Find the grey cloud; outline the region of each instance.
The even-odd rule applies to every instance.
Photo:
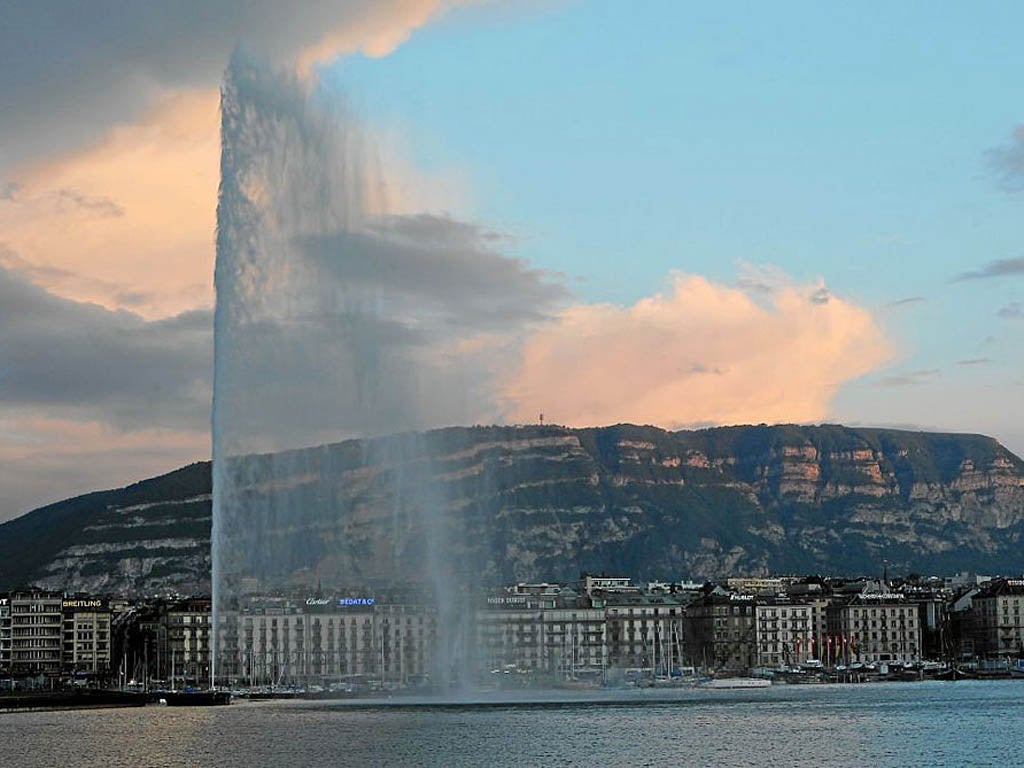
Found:
[[[765,264],[757,264],[741,261],[739,265],[739,276],[733,283],[735,287],[748,295],[753,301],[767,308],[771,306],[773,298],[780,291],[792,286],[792,281],[781,269],[773,265]],[[826,305],[831,301],[832,295],[830,290],[825,285],[821,284],[808,295],[808,302],[817,305]]]
[[[154,299],[155,295],[150,292],[129,290],[116,292],[113,297],[114,300],[118,306],[129,307],[137,307],[142,306]]]
[[[543,318],[568,296],[564,286],[551,280],[545,271],[531,268],[522,260],[511,258],[491,249],[487,232],[475,226],[446,217],[422,214],[413,216],[391,216],[378,221],[365,232],[342,232],[326,236],[305,238],[300,244],[304,252],[337,277],[394,298],[398,315],[414,314],[421,319],[433,313],[442,326],[472,328],[480,331],[506,328]]]
[[[90,196],[72,188],[62,188],[47,194],[56,199],[57,203],[65,207],[73,207],[105,217],[121,217],[125,212],[122,206],[108,198],[100,196]],[[22,185],[17,182],[8,182],[0,184],[0,201],[25,202],[21,195]],[[2,128],[0,128],[0,135],[2,135]]]
[[[71,418],[90,418],[124,429],[159,427],[179,429],[204,429],[208,423],[212,367],[212,313],[193,312],[163,321],[149,322],[129,312],[113,312],[95,305],[74,302],[54,296],[6,268],[0,266],[0,400],[5,407],[38,406],[55,409]]]
[[[775,287],[765,282],[747,278],[740,278],[733,282],[737,288],[745,292],[755,293],[768,294],[774,291]]]
[[[103,280],[81,274],[65,268],[36,264],[20,257],[16,252],[4,243],[0,241],[0,266],[35,282],[44,283],[58,289],[70,287],[90,293],[109,295],[119,304],[130,306],[144,303],[148,296],[138,291],[126,290],[123,286]]]
[[[992,362],[991,358],[984,357],[986,358],[975,358],[956,361],[956,365],[963,366],[977,366],[990,364]]]
[[[996,313],[998,317],[1005,319],[1019,319],[1024,318],[1024,304],[1018,301],[1014,301],[1001,308]]]
[[[689,368],[685,370],[685,373],[696,375],[706,374],[715,375],[722,375],[723,371],[719,367],[710,368],[704,364],[698,362],[692,364]]]
[[[897,300],[886,305],[889,308],[894,308],[906,306],[924,302],[926,299],[921,296],[913,296]]]
[[[0,28],[0,110],[0,167],[81,143],[99,135],[108,125],[137,116],[163,88],[216,86],[231,50],[241,41],[278,60],[286,60],[330,32],[365,23],[370,18],[392,18],[414,4],[407,0],[325,0],[303,4],[300,10],[277,0],[181,0],[172,3],[161,0],[92,0],[86,3],[37,0],[4,3]]]
[[[826,287],[820,287],[811,295],[810,299],[811,303],[822,305],[828,303],[830,299],[830,293]]]
[[[874,386],[882,388],[904,387],[921,385],[934,378],[940,375],[941,371],[938,369],[919,369],[908,373],[884,377],[875,382]]]
[[[69,203],[76,207],[103,217],[119,217],[124,215],[124,209],[115,202],[106,197],[88,196],[73,189],[65,188],[57,191],[56,195],[61,201]]]
[[[378,218],[361,231],[297,238],[298,249],[313,267],[316,284],[342,290],[339,300],[318,300],[309,315],[297,315],[291,322],[242,325],[233,329],[235,348],[257,352],[227,369],[243,370],[250,381],[273,382],[273,387],[240,387],[235,390],[239,412],[250,414],[244,422],[251,434],[273,435],[294,445],[336,438],[340,433],[370,434],[450,423],[462,423],[486,413],[496,417],[491,381],[503,352],[500,342],[460,353],[458,343],[483,332],[515,336],[531,324],[545,321],[568,295],[564,287],[544,272],[493,250],[491,244],[506,240],[472,224],[440,216],[418,215]]]
[[[402,238],[413,243],[429,243],[441,246],[447,246],[453,243],[509,243],[513,241],[512,237],[504,233],[484,227],[476,223],[459,221],[450,217],[426,214],[404,216],[390,216],[382,217],[372,230]]]
[[[1016,192],[1024,191],[1024,124],[1014,130],[1008,143],[1002,146],[991,149],[987,153],[988,160],[996,174],[999,186],[1007,191]]]
[[[1024,257],[1015,259],[1004,259],[991,261],[978,270],[964,272],[954,278],[952,282],[961,282],[965,281],[1017,275],[1024,274]]]
[[[355,434],[373,434],[441,424],[462,423],[486,413],[496,418],[491,379],[502,363],[506,342],[496,341],[479,349],[460,351],[459,343],[482,332],[513,336],[534,322],[543,322],[568,295],[561,284],[549,281],[548,274],[492,250],[484,229],[446,217],[421,215],[380,219],[362,231],[295,239],[311,270],[306,285],[283,284],[278,290],[295,291],[296,304],[307,302],[307,310],[227,325],[220,369],[239,381],[232,387],[233,413],[242,414],[248,449],[265,447],[254,440],[271,439],[273,447],[312,444]],[[313,297],[306,292],[317,286],[321,292]]]

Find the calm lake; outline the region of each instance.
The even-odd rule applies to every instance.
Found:
[[[1008,766],[1024,764],[1024,681],[963,682],[779,687],[763,690],[602,693],[591,696],[551,693],[532,703],[484,695],[461,703],[383,703],[241,702],[228,707],[123,709],[0,715],[0,765],[5,768],[71,766],[218,766],[254,768],[261,766],[579,766]]]

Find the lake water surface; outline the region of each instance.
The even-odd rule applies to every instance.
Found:
[[[810,766],[1024,766],[1024,681],[810,686],[779,686],[765,690],[602,693],[593,696],[546,694],[537,701],[527,702],[482,695],[460,703],[384,703],[240,702],[229,707],[124,709],[0,715],[0,767],[35,768],[62,766],[221,766],[242,768],[308,766]]]

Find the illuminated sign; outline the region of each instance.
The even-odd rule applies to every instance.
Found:
[[[1011,580],[1006,581],[1007,586],[1014,587],[1024,587],[1024,580]]]
[[[332,599],[328,598],[308,597],[305,601],[306,606],[324,606],[332,604]]]
[[[62,607],[65,609],[86,609],[90,608],[95,609],[101,609],[104,607],[102,599],[75,599],[73,600],[62,600]]]
[[[905,598],[902,594],[894,593],[862,593],[856,596],[858,600],[865,601],[873,600],[878,601],[903,602]]]
[[[371,597],[347,597],[338,599],[338,605],[342,607],[361,606],[371,606],[375,605],[375,598]]]
[[[525,596],[516,596],[512,597],[487,597],[487,603],[493,605],[504,605],[508,604],[521,605],[525,605],[527,601]]]

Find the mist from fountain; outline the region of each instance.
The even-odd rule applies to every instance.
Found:
[[[551,299],[559,294],[534,273],[482,245],[479,231],[444,217],[398,215],[390,211],[372,143],[346,109],[293,76],[275,72],[237,51],[226,73],[222,93],[222,149],[216,254],[215,373],[213,408],[213,528],[214,676],[240,644],[225,618],[237,614],[246,595],[378,585],[426,584],[436,599],[442,634],[433,667],[442,678],[463,666],[460,618],[468,613],[456,585],[480,569],[449,516],[450,499],[419,430],[437,425],[470,422],[490,407],[485,366],[459,353],[460,345],[480,331],[532,315],[537,307],[506,304],[505,290],[516,300],[516,282]],[[370,524],[391,529],[383,547],[364,530]],[[329,446],[351,437],[379,439]],[[488,273],[506,281],[491,288]]]

